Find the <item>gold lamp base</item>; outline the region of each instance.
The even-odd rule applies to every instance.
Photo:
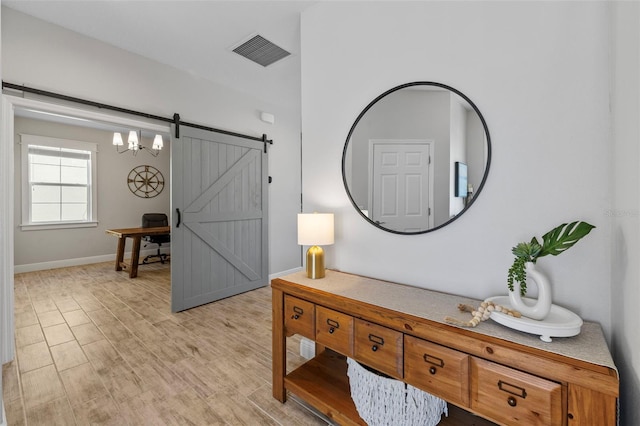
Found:
[[[308,249],[306,258],[307,276],[312,279],[317,279],[325,277],[324,256],[324,252],[322,248],[318,246],[313,246]]]

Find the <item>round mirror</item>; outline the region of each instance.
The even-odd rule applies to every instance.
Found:
[[[491,156],[490,136],[485,120],[475,104],[466,96],[454,88],[436,82],[413,82],[390,89],[373,100],[359,115],[350,129],[343,152],[342,167],[344,185],[352,203],[361,216],[380,229],[399,234],[420,234],[438,229],[453,221],[470,208],[482,189],[488,173]]]

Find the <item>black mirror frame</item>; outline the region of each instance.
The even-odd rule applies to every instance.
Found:
[[[438,82],[422,81],[418,81],[400,85],[388,90],[377,97],[366,106],[358,116],[351,127],[346,139],[344,146],[342,158],[342,175],[344,187],[350,201],[355,209],[367,222],[384,231],[396,234],[405,235],[417,235],[435,231],[442,228],[456,220],[465,213],[473,204],[482,190],[487,179],[490,167],[492,155],[492,150],[490,134],[485,119],[475,104],[464,94],[458,90],[450,86]],[[376,223],[362,213],[358,207],[352,196],[346,180],[345,165],[349,143],[355,129],[362,118],[370,108],[386,96],[396,91],[409,87],[422,85],[440,87],[456,94],[465,100],[474,109],[480,120],[485,131],[487,147],[487,158],[485,170],[480,184],[475,192],[475,195],[463,209],[459,214],[439,225],[423,231],[411,232],[404,232],[392,230],[384,227]]]

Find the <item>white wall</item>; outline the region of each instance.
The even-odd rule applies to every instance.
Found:
[[[13,305],[8,301],[13,299],[13,262],[11,250],[11,246],[13,237],[10,236],[12,227],[11,212],[10,206],[12,201],[11,186],[9,175],[0,173],[0,216],[1,220],[0,229],[0,279],[6,284],[0,287],[0,293],[2,297],[0,308],[3,312],[0,316],[0,364],[3,364],[11,359],[13,350],[8,351],[7,344],[11,344],[9,337],[13,338],[13,333],[7,333],[6,330],[13,330],[13,310],[6,307]],[[12,159],[8,154],[5,146],[0,143],[0,163],[3,169],[10,167]],[[4,408],[3,402],[0,406],[0,425],[6,424]],[[0,81],[2,81],[2,36],[0,30]],[[0,103],[0,118],[4,113],[2,103]],[[2,394],[2,383],[0,383],[0,394]],[[0,9],[0,23],[2,16],[2,12]]]
[[[268,103],[172,68],[33,18],[10,9],[2,8],[2,32],[3,80],[20,84],[171,118],[176,111],[186,121],[257,136],[265,133],[275,142],[269,152],[269,173],[274,179],[269,188],[270,274],[300,267],[300,249],[296,242],[296,214],[300,208],[300,113],[297,106],[279,105],[278,100]],[[261,110],[271,112],[277,117],[273,126],[259,120]]]
[[[466,116],[464,107],[460,101],[458,101],[457,96],[451,95],[450,100],[450,155],[449,162],[450,166],[449,181],[449,207],[450,215],[457,215],[464,209],[464,199],[456,196],[455,190],[456,180],[455,163],[460,162],[466,164],[468,168],[472,168],[468,160],[466,146]]]
[[[554,282],[553,300],[587,319],[600,322],[610,336],[610,248],[611,232],[606,211],[610,205],[610,149],[608,99],[608,5],[603,2],[322,2],[302,14],[302,79],[303,195],[305,211],[332,211],[336,213],[336,244],[327,248],[327,265],[347,271],[478,298],[506,294],[506,275],[512,259],[511,248],[566,221],[583,220],[598,226],[588,237],[562,256],[543,258],[538,263]],[[427,80],[444,83],[459,90],[473,100],[486,119],[493,143],[492,166],[484,189],[470,210],[444,229],[422,235],[404,236],[386,233],[366,223],[353,209],[342,186],[340,162],[345,137],[358,114],[375,96],[402,83]]]
[[[467,112],[467,133],[466,137],[467,141],[467,160],[469,161],[468,176],[468,183],[472,185],[474,193],[479,186],[482,180],[485,168],[483,166],[486,164],[488,155],[486,147],[486,138],[482,124],[479,118],[475,113]]]
[[[612,91],[613,129],[613,180],[612,185],[613,201],[610,213],[612,220],[612,263],[611,267],[612,295],[612,344],[614,356],[621,378],[621,401],[622,425],[640,425],[640,350],[640,317],[639,313],[640,301],[640,208],[639,174],[640,154],[639,144],[640,136],[640,25],[640,4],[636,2],[617,2],[613,8],[612,21],[612,48],[613,68]]]

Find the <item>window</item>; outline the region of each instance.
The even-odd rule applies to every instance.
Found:
[[[95,192],[96,182],[96,164],[97,144],[77,141],[30,135],[21,135],[22,151],[22,229],[44,229],[78,227],[97,226],[96,196]]]

